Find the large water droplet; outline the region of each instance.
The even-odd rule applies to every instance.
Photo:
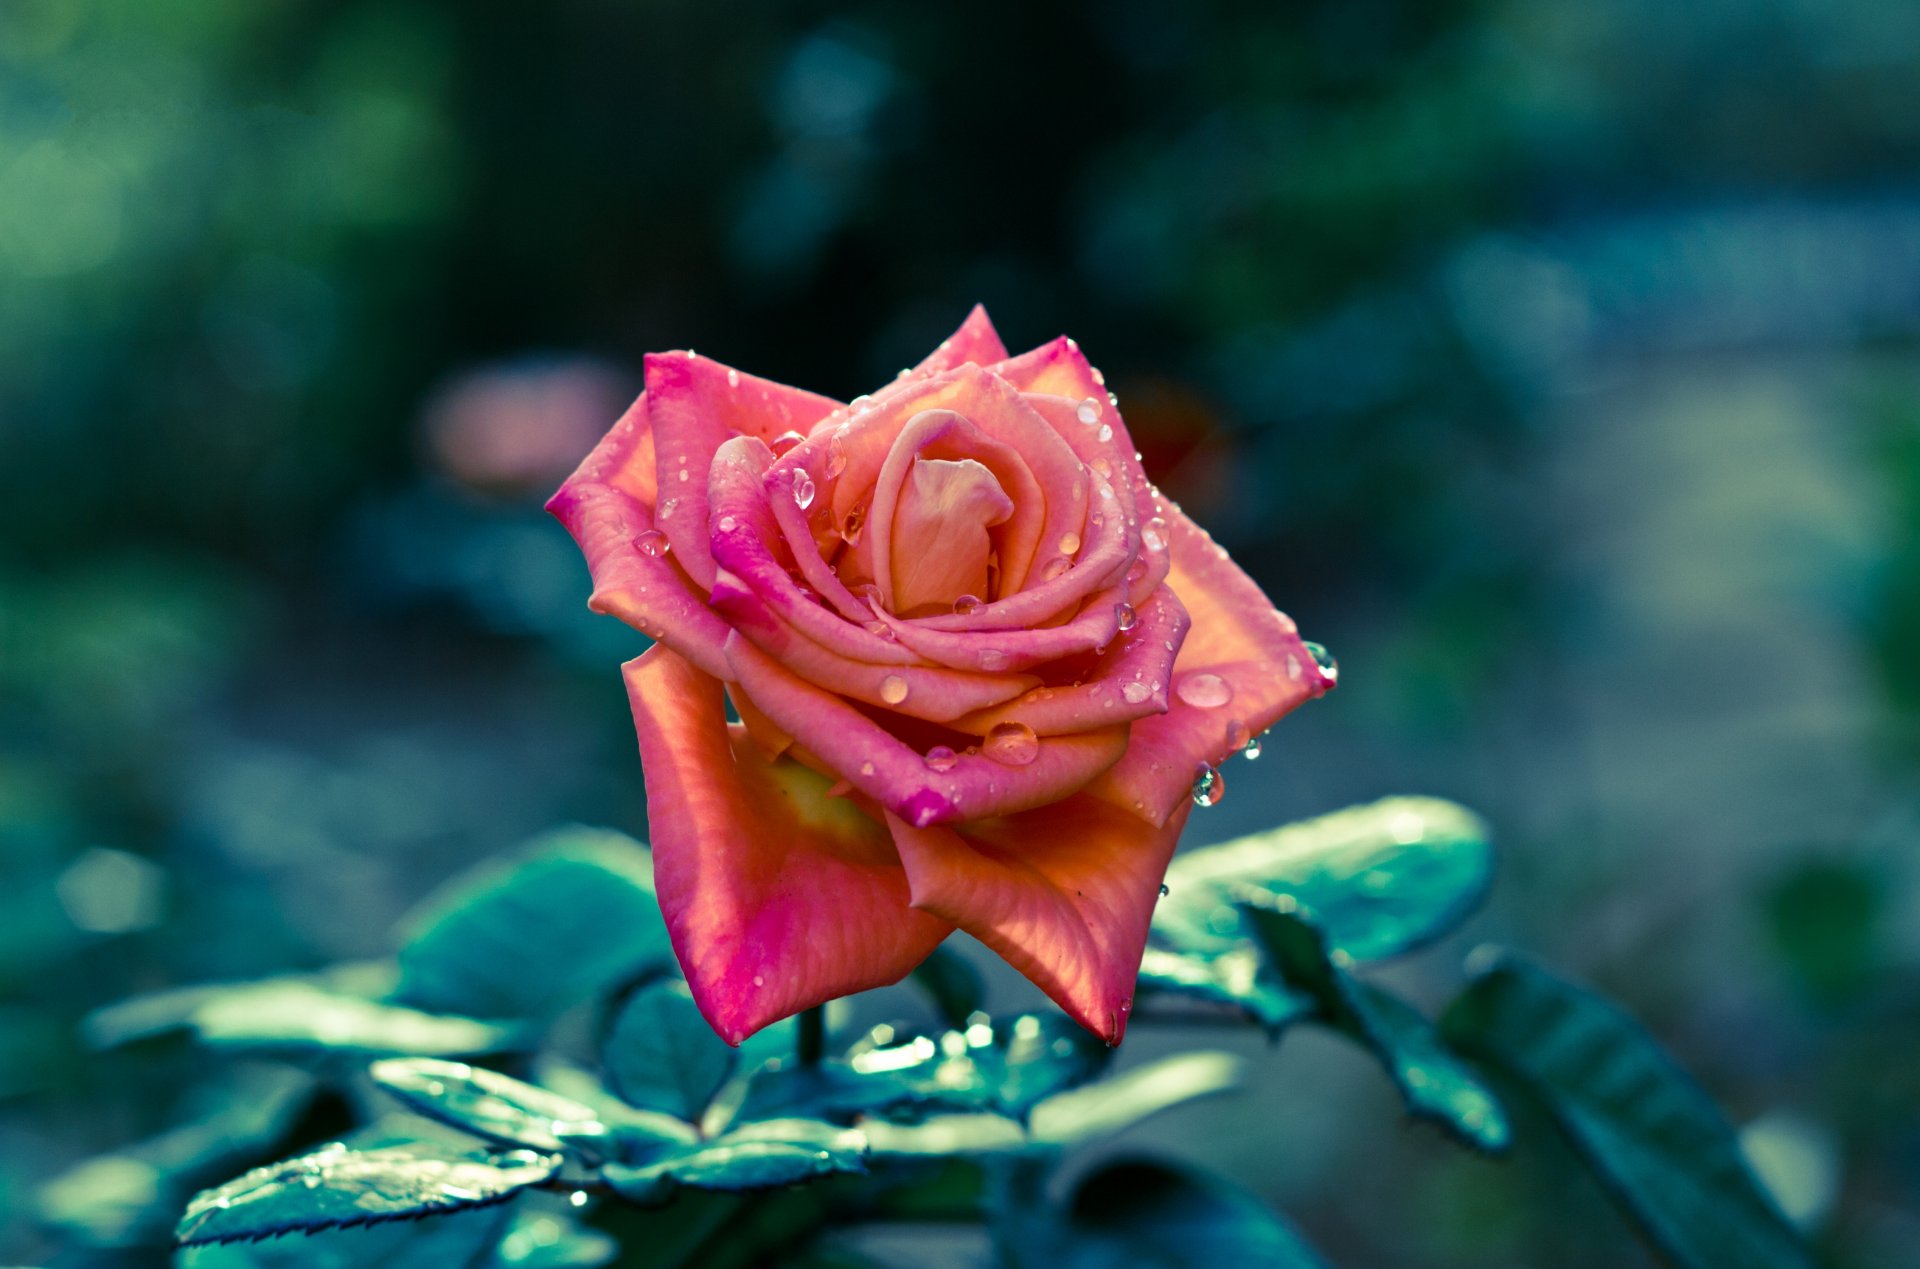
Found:
[[[880,688],[880,696],[885,703],[893,705],[903,702],[909,694],[909,685],[902,676],[890,674],[883,679]]]
[[[980,610],[984,605],[981,599],[970,594],[963,594],[953,601],[953,611],[959,615],[970,615]]]
[[[815,499],[816,487],[809,473],[803,468],[795,471],[792,484],[792,492],[797,506],[803,511],[809,508]]]
[[[1101,409],[1101,403],[1095,398],[1090,397],[1080,402],[1076,410],[1076,416],[1081,423],[1088,425],[1093,425],[1099,420]]]
[[[1314,642],[1303,641],[1303,646],[1314,659],[1322,675],[1331,683],[1337,683],[1339,672],[1337,660],[1324,646]]]
[[[737,521],[733,515],[724,515],[718,522],[717,528],[724,533],[733,531],[737,526]]]
[[[634,540],[635,546],[645,555],[656,558],[666,555],[671,550],[671,544],[663,533],[656,530],[647,530],[638,535]]]
[[[1176,693],[1184,703],[1200,708],[1216,708],[1227,703],[1233,695],[1231,684],[1218,675],[1203,672],[1186,675],[1176,686]]]
[[[863,502],[854,507],[848,512],[841,529],[843,540],[850,546],[857,545],[864,529],[868,508],[867,503]]]
[[[1059,540],[1058,547],[1063,556],[1071,556],[1078,552],[1081,546],[1081,539],[1078,533],[1072,532],[1067,532]]]
[[[1116,625],[1119,631],[1124,632],[1132,630],[1137,624],[1138,620],[1135,610],[1130,604],[1123,602],[1115,606]]]
[[[801,432],[791,430],[778,435],[770,444],[770,448],[776,457],[784,456],[805,441],[805,436]]]
[[[958,763],[958,756],[952,748],[942,745],[936,745],[927,751],[924,757],[925,765],[936,772],[945,772],[951,770]]]
[[[1064,557],[1055,557],[1044,566],[1041,573],[1042,581],[1052,581],[1065,573],[1070,565],[1070,561]]]
[[[1203,764],[1198,768],[1191,789],[1192,800],[1197,805],[1204,808],[1216,805],[1224,795],[1224,779],[1215,767]]]
[[[1121,694],[1128,703],[1137,704],[1145,702],[1152,694],[1152,689],[1146,682],[1136,680],[1122,685]]]
[[[1007,765],[1024,766],[1029,764],[1038,756],[1039,742],[1034,730],[1024,723],[1006,722],[994,726],[985,738],[983,751],[988,757]]]
[[[847,461],[842,440],[837,435],[828,440],[827,455],[823,471],[827,479],[835,479],[846,469]]]
[[[1147,550],[1157,552],[1165,549],[1167,545],[1167,521],[1163,518],[1156,516],[1147,521],[1141,531],[1141,541]]]

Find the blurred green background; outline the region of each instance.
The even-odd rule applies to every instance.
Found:
[[[1110,377],[1154,473],[1343,664],[1341,690],[1286,722],[1187,834],[1202,843],[1396,791],[1440,793],[1481,809],[1501,833],[1505,872],[1472,937],[1522,944],[1624,1000],[1699,1074],[1831,1265],[1920,1263],[1920,290],[1920,6],[1875,0],[1496,0],[893,6],[414,0],[9,0],[0,7],[0,1244],[0,1261],[53,1255],[43,1183],[69,1164],[179,1120],[188,1068],[86,1056],[76,1025],[91,1008],[135,991],[384,953],[394,918],[442,877],[552,822],[575,818],[644,833],[644,797],[616,667],[640,639],[585,610],[586,570],[538,503],[632,395],[644,351],[679,346],[844,398],[885,380],[983,300],[1015,349],[1071,332]],[[1123,1144],[1202,1159],[1260,1190],[1343,1265],[1631,1266],[1645,1254],[1542,1130],[1514,1164],[1468,1159],[1401,1117],[1379,1073],[1305,1034],[1279,1050],[1224,1030],[1261,1073],[1248,1098],[1188,1108]],[[1428,1003],[1449,992],[1457,955],[1395,974]],[[1127,1060],[1197,1040],[1137,1031]]]

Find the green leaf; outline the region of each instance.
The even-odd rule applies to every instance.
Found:
[[[425,902],[404,924],[411,931],[399,953],[401,976],[395,999],[419,1009],[489,1018],[544,1018],[647,967],[672,963],[672,952],[652,887],[650,853],[643,847],[618,833],[576,828],[547,834],[514,857],[458,879]]]
[[[1026,1128],[1016,1119],[992,1113],[935,1114],[914,1123],[895,1123],[882,1119],[865,1120],[861,1129],[868,1139],[871,1153],[876,1158],[939,1158],[996,1154],[1025,1149],[1031,1144]]]
[[[498,1142],[548,1152],[579,1148],[598,1155],[597,1147],[610,1132],[591,1108],[539,1087],[495,1072],[460,1063],[427,1058],[395,1058],[374,1063],[369,1070],[373,1081],[417,1112],[462,1130]]]
[[[931,997],[944,1021],[952,1028],[964,1028],[975,1014],[982,1010],[985,998],[985,985],[977,969],[966,957],[949,943],[943,943],[912,972],[913,981]]]
[[[1380,959],[1416,948],[1452,930],[1476,907],[1490,883],[1494,857],[1484,823],[1460,806],[1438,799],[1399,796],[1176,856],[1166,878],[1168,890],[1153,915],[1154,935],[1180,952],[1216,954],[1244,946],[1250,933],[1236,906],[1251,895],[1288,896],[1315,913],[1331,945],[1358,961]]]
[[[673,1149],[643,1165],[607,1164],[601,1174],[617,1193],[639,1204],[665,1203],[677,1188],[734,1192],[774,1188],[836,1173],[864,1171],[867,1146],[862,1133],[816,1120],[790,1119],[758,1122],[712,1140]]]
[[[300,1238],[198,1245],[180,1251],[174,1262],[176,1269],[368,1269],[441,1269],[503,1262],[485,1259],[502,1243],[513,1216],[510,1203],[436,1217],[432,1220],[392,1221],[319,1231]]]
[[[1244,1063],[1227,1053],[1201,1051],[1176,1054],[1103,1081],[1053,1096],[1033,1107],[1030,1120],[1033,1141],[1053,1145],[1078,1145],[1118,1132],[1166,1109],[1191,1100],[1228,1091],[1237,1086]]]
[[[1543,1104],[1574,1148],[1644,1234],[1672,1260],[1684,1266],[1740,1265],[1763,1269],[1811,1264],[1807,1250],[1748,1168],[1734,1133],[1716,1106],[1637,1023],[1597,996],[1516,957],[1495,954],[1448,1010],[1441,1024],[1448,1042],[1511,1077]]]
[[[432,1143],[417,1142],[356,1152],[340,1144],[254,1170],[229,1183],[194,1197],[175,1232],[180,1246],[258,1238],[453,1212],[496,1203],[554,1176],[561,1158],[525,1150],[504,1153],[462,1152]]]
[[[1325,935],[1306,913],[1248,903],[1243,910],[1285,981],[1315,999],[1321,1019],[1375,1055],[1396,1085],[1410,1114],[1435,1123],[1462,1143],[1487,1152],[1502,1152],[1510,1143],[1511,1129],[1505,1114],[1492,1092],[1442,1046],[1429,1023],[1412,1006],[1383,990],[1353,978],[1343,966],[1345,955],[1328,949]]]
[[[223,991],[197,1006],[189,1022],[200,1041],[219,1048],[289,1052],[347,1050],[363,1053],[403,1053],[441,1056],[482,1054],[509,1046],[515,1028],[465,1017],[437,1014],[343,995],[298,982],[283,982]]]
[[[1256,1197],[1222,1180],[1148,1161],[1126,1161],[1109,1164],[1088,1176],[1075,1191],[1061,1239],[1031,1262],[1066,1269],[1113,1265],[1181,1267],[1262,1266],[1272,1269],[1308,1269],[1325,1264],[1316,1252]]]
[[[538,1211],[517,1211],[511,1225],[500,1240],[487,1269],[594,1269],[614,1262],[620,1255],[619,1243],[605,1233],[581,1225],[561,1215]]]
[[[699,1011],[684,981],[663,977],[630,995],[615,1017],[602,1048],[602,1064],[609,1088],[628,1103],[695,1122],[732,1074],[737,1060],[736,1052],[719,1039]]]
[[[1143,995],[1175,995],[1235,1007],[1274,1035],[1314,1010],[1312,999],[1282,984],[1259,952],[1250,946],[1210,955],[1174,952],[1150,946],[1145,951],[1138,979],[1138,991]]]

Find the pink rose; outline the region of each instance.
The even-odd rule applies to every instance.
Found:
[[[1122,1038],[1156,895],[1200,776],[1297,705],[1333,686],[1286,618],[1210,538],[1149,484],[1103,378],[1065,338],[1011,359],[979,307],[948,342],[892,384],[848,404],[747,375],[688,352],[648,356],[644,392],[548,504],[582,546],[595,580],[591,608],[615,615],[659,642],[624,667],[645,771],[658,894],[694,999],[730,1043],[802,1008],[901,979],[956,927],[980,939],[1110,1044]]]

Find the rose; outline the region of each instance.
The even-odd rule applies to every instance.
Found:
[[[1088,1028],[1116,1044],[1124,1031],[1157,891],[1190,806],[1217,785],[1213,766],[1333,680],[1255,584],[1147,480],[1104,379],[1066,338],[1011,359],[978,307],[949,341],[890,385],[849,405],[741,373],[689,352],[648,356],[644,392],[548,504],[583,548],[594,580],[591,608],[618,616],[658,642],[624,667],[645,774],[659,899],[693,995],[716,1032],[733,1044],[768,1023],[837,996],[898,981],[957,927],[998,952]]]

